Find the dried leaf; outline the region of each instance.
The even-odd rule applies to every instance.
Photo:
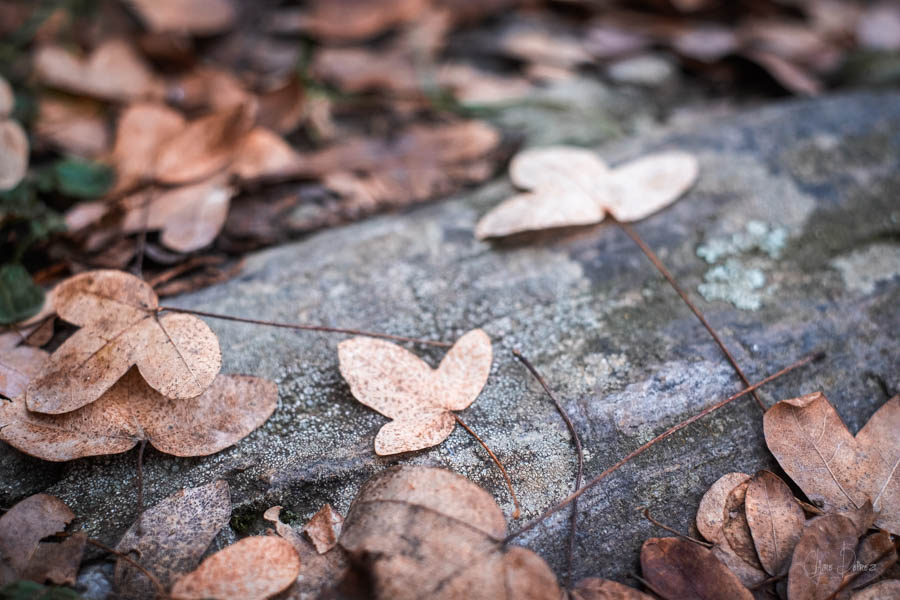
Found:
[[[242,539],[205,559],[196,570],[180,578],[172,588],[171,595],[176,600],[231,599],[261,600],[268,598],[289,587],[299,575],[301,566],[298,554],[289,542],[277,536],[255,536]]]
[[[410,22],[419,17],[428,4],[427,0],[315,0],[307,12],[297,13],[292,18],[277,14],[273,21],[278,30],[301,30],[316,38],[337,41],[348,41],[361,40],[375,35],[391,27]]]
[[[72,93],[105,100],[124,101],[153,96],[161,96],[163,92],[162,84],[131,45],[122,40],[110,40],[102,44],[83,59],[58,46],[46,46],[38,49],[34,57],[34,69],[37,76],[47,85]]]
[[[526,79],[517,77],[496,75],[464,63],[442,65],[437,76],[439,84],[450,89],[455,99],[463,104],[492,104],[520,100],[526,96],[533,90],[533,86]]]
[[[423,467],[395,467],[382,472],[364,484],[351,507],[339,542],[371,580],[374,598],[400,600],[424,598],[441,599],[465,598],[498,600],[517,598],[559,598],[561,593],[552,572],[540,557],[523,548],[511,547],[505,553],[502,541],[506,527],[500,508],[488,493],[461,476],[439,469]]]
[[[92,100],[58,96],[44,96],[39,100],[37,117],[34,123],[34,132],[37,138],[65,152],[88,158],[95,157],[105,153],[109,145],[109,136],[101,106]]]
[[[900,580],[885,580],[874,584],[865,589],[854,594],[850,600],[896,600],[897,597],[900,597]]]
[[[172,84],[167,92],[168,99],[184,109],[189,110],[205,109],[214,111],[218,111],[253,102],[252,95],[235,75],[228,71],[208,66],[201,66],[181,76]]]
[[[830,514],[812,519],[806,527],[801,538],[795,547],[788,576],[788,595],[791,600],[824,600],[838,589],[846,572],[852,567],[854,551],[857,545],[857,536],[856,527],[850,519],[837,514]]]
[[[649,155],[609,170],[601,159],[587,150],[561,145],[523,151],[514,158],[510,166],[510,177],[516,186],[533,191],[513,196],[488,212],[477,224],[476,234],[480,239],[505,236],[520,232],[598,223],[603,220],[607,212],[620,221],[632,221],[642,219],[672,203],[695,182],[698,171],[697,161],[692,155],[681,152],[667,152]]]
[[[150,30],[157,32],[178,32],[199,35],[210,35],[223,32],[231,28],[236,21],[237,13],[232,0],[127,0]]]
[[[744,561],[758,570],[762,570],[762,566],[759,562],[746,515],[745,504],[745,497],[749,482],[744,482],[733,489],[725,501],[723,531],[725,539],[734,552]]]
[[[305,158],[288,145],[286,141],[278,135],[270,130],[262,127],[255,127],[246,136],[236,154],[230,168],[231,172],[244,181],[270,179],[281,179],[304,173],[305,167]]]
[[[0,335],[0,395],[11,399],[17,397],[24,392],[32,376],[40,370],[49,353],[39,348],[35,348],[26,344],[18,345],[23,340],[21,335],[17,332],[11,332]]]
[[[744,587],[734,574],[721,563],[711,551],[697,544],[678,538],[651,538],[644,542],[641,551],[641,564],[643,576],[657,593],[668,600],[681,600],[685,598],[700,600],[752,600],[753,596],[748,589]]]
[[[375,439],[375,450],[380,456],[423,449],[439,444],[448,437],[455,427],[455,419],[451,412],[465,409],[477,398],[486,382],[492,362],[491,341],[482,330],[476,329],[462,336],[447,353],[437,369],[432,369],[415,355],[395,344],[379,339],[358,337],[343,341],[338,345],[340,370],[355,399],[393,420],[381,428]]]
[[[303,529],[315,547],[318,553],[323,554],[331,550],[337,543],[342,527],[344,520],[343,516],[338,512],[329,504],[325,504],[310,520]]]
[[[277,86],[258,95],[258,104],[257,123],[261,126],[275,131],[280,134],[287,134],[296,129],[302,121],[306,113],[305,90],[300,78],[295,74]]]
[[[760,562],[770,575],[779,575],[787,568],[795,546],[801,537],[806,519],[802,508],[795,502],[793,494],[787,484],[776,475],[768,471],[760,471],[749,483],[745,497],[746,516]]]
[[[892,398],[876,412],[857,438],[850,433],[833,407],[821,391],[778,403],[767,411],[764,417],[764,429],[767,445],[785,471],[813,502],[820,502],[827,512],[861,508],[870,499],[879,515],[874,524],[894,533],[900,531],[900,483],[897,476],[900,453],[896,434],[900,421],[900,397]]]
[[[27,570],[42,539],[63,531],[68,523],[76,516],[59,498],[45,494],[35,494],[17,503],[0,518],[0,585],[4,585],[22,576]]]
[[[264,422],[274,411],[277,401],[277,389],[274,383],[250,376],[218,375],[207,390],[197,398],[174,400],[165,398],[148,386],[136,369],[132,369],[97,400],[77,410],[57,415],[28,411],[22,398],[0,405],[0,438],[25,453],[49,461],[65,461],[86,456],[119,453],[132,448],[144,439],[162,452],[178,456],[201,456],[215,453],[241,440]]]
[[[11,114],[14,108],[15,102],[15,96],[12,88],[5,78],[0,75],[0,120],[7,119]]]
[[[77,532],[57,543],[45,542],[40,543],[33,555],[29,566],[22,575],[23,578],[40,583],[50,582],[59,585],[75,585],[88,537],[84,532]]]
[[[878,531],[861,539],[854,555],[854,559],[849,570],[843,577],[842,584],[852,589],[857,589],[865,586],[879,578],[898,561],[898,554],[890,534],[885,531]]]
[[[633,588],[614,581],[597,578],[588,578],[580,581],[571,592],[572,600],[652,600],[652,597]]]
[[[19,123],[12,120],[0,120],[0,191],[14,188],[24,177],[28,167],[29,157],[29,145],[27,136]]]
[[[58,285],[54,293],[56,309],[61,318],[81,327],[54,352],[26,390],[26,399],[29,410],[52,414],[68,412],[94,401],[113,385],[133,365],[137,365],[145,380],[166,398],[183,399],[196,397],[208,388],[222,365],[217,337],[202,320],[189,314],[171,313],[160,316],[155,312],[159,302],[151,287],[138,278],[120,271],[100,270],[77,275]]]
[[[158,182],[170,184],[181,184],[205,178],[220,170],[229,164],[245,135],[249,131],[252,124],[252,117],[249,105],[240,105],[219,111],[192,121],[176,135],[163,144],[157,155],[155,163],[155,175]]]
[[[116,547],[118,551],[128,553],[156,577],[166,589],[181,575],[194,569],[202,556],[219,531],[228,523],[232,510],[229,487],[226,481],[219,480],[212,483],[194,488],[183,489],[143,512],[137,521],[126,532]],[[119,559],[116,564],[115,587],[120,597],[135,599],[151,599],[156,597],[156,589],[146,576],[126,561]]]
[[[177,112],[160,103],[138,102],[129,106],[120,116],[111,161],[117,172],[116,190],[123,190],[131,188],[140,181],[150,179],[154,174],[153,166],[156,156],[163,144],[183,129],[185,125],[185,119]]]
[[[696,517],[696,523],[699,533],[710,542],[717,543],[724,539],[724,531],[723,533],[725,503],[734,488],[750,480],[751,476],[743,473],[733,472],[722,476],[712,485],[704,495],[699,505]]]

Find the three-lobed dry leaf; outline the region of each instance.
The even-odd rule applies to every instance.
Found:
[[[652,600],[652,597],[626,585],[614,581],[598,578],[587,578],[578,582],[571,591],[570,595],[573,600]]]
[[[171,597],[176,600],[202,600],[206,599],[223,600],[237,599],[250,600],[265,600],[286,589],[296,580],[301,568],[300,560],[297,552],[289,541],[277,536],[253,536],[240,540],[205,559],[197,569],[179,578],[171,589]]]
[[[35,494],[24,499],[13,506],[0,518],[0,586],[23,577],[36,566],[34,561],[40,547],[47,544],[40,541],[45,538],[64,531],[66,527],[76,516],[59,498],[46,494]]]
[[[220,451],[246,437],[271,415],[277,405],[277,388],[274,383],[256,377],[235,375],[218,375],[201,395],[191,399],[171,400],[152,389],[135,369],[131,369],[99,399],[79,409],[61,414],[43,414],[28,410],[22,398],[0,404],[0,438],[25,453],[48,461],[65,461],[87,456],[119,453],[129,450],[141,441],[146,441],[162,452],[178,456],[204,456]]]
[[[439,444],[448,437],[455,427],[455,417],[451,412],[465,409],[478,397],[488,378],[492,361],[492,351],[490,339],[481,329],[475,329],[462,336],[445,355],[437,369],[433,369],[418,357],[398,345],[376,338],[358,337],[341,342],[338,347],[340,371],[356,399],[392,420],[381,428],[375,439],[375,450],[380,456],[423,449]]]
[[[769,471],[760,471],[749,481],[745,499],[746,517],[759,560],[764,569],[771,575],[779,575],[787,569],[794,548],[802,535],[806,519],[804,512],[794,499],[793,494],[785,482]]]
[[[852,435],[824,394],[818,392],[776,403],[766,412],[764,418],[764,431],[767,445],[784,470],[812,501],[821,503],[826,511],[856,510],[862,507],[870,500],[878,516],[875,522],[877,526],[896,534],[900,533],[900,438],[900,396],[892,397],[874,414],[856,436]]]
[[[698,600],[753,600],[753,595],[726,566],[721,563],[711,551],[695,543],[678,538],[651,538],[644,542],[641,551],[641,566],[643,576],[657,593],[667,600],[681,600],[687,598]]]
[[[503,515],[493,498],[484,490],[461,476],[442,469],[406,466],[391,468],[375,476],[363,485],[350,508],[340,539],[340,546],[351,556],[351,562],[365,571],[372,586],[371,598],[405,600],[428,598],[436,600],[462,598],[499,600],[517,598],[560,598],[561,591],[551,570],[539,556],[521,547],[505,547],[502,542],[506,529]]]
[[[344,520],[344,517],[329,504],[326,503],[310,520],[304,527],[303,530],[309,538],[318,553],[323,554],[328,552],[337,544]]]
[[[142,566],[153,574],[166,590],[181,575],[194,569],[219,531],[228,523],[232,510],[229,487],[223,479],[206,485],[180,490],[142,513],[139,518],[125,533],[116,547],[117,551],[128,554]],[[119,559],[116,564],[114,583],[116,592],[119,597],[141,600],[155,598],[157,590],[142,572],[127,561]]]
[[[476,225],[476,236],[481,239],[506,236],[522,232],[599,223],[609,214],[623,222],[643,219],[675,201],[688,190],[697,178],[699,166],[695,156],[684,152],[672,151],[649,155],[610,169],[595,153],[584,149],[562,146],[528,149],[515,156],[510,165],[510,177],[516,186],[529,191],[511,197],[487,213]]]
[[[166,398],[185,399],[197,397],[209,387],[221,367],[221,354],[216,336],[203,321],[192,315],[177,313],[157,314],[158,300],[154,290],[139,278],[121,271],[99,270],[76,275],[58,285],[53,296],[59,317],[81,327],[50,356],[26,388],[25,399],[28,410],[53,414],[71,411],[97,400],[133,365],[137,366],[147,383]]]

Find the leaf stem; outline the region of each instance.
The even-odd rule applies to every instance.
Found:
[[[454,417],[457,423],[467,431],[483,447],[500,470],[504,478],[512,499],[515,509],[512,517],[517,520],[521,514],[520,506],[513,487],[512,481],[505,468],[499,459],[478,434],[473,431],[457,414],[450,412]]]
[[[668,526],[657,520],[651,515],[648,508],[643,508],[642,515],[653,524],[678,537],[685,540],[708,548],[713,548],[714,544],[694,538],[690,536],[681,533],[669,526]]]
[[[158,598],[167,598],[166,590],[159,580],[149,571],[125,553],[114,549],[92,538],[88,538],[87,542],[103,551],[114,555],[132,565],[149,579],[156,589]]]

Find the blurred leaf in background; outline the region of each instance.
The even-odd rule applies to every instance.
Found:
[[[37,313],[43,305],[45,296],[43,289],[34,284],[27,270],[20,263],[9,263],[0,267],[0,324],[5,325],[19,322]]]

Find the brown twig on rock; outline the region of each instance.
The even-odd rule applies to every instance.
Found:
[[[521,512],[519,503],[512,484],[512,481],[505,468],[499,459],[483,440],[457,415],[451,411],[457,423],[471,435],[483,447],[500,470],[504,478],[512,499],[515,509],[512,517],[515,519],[519,518]]]

